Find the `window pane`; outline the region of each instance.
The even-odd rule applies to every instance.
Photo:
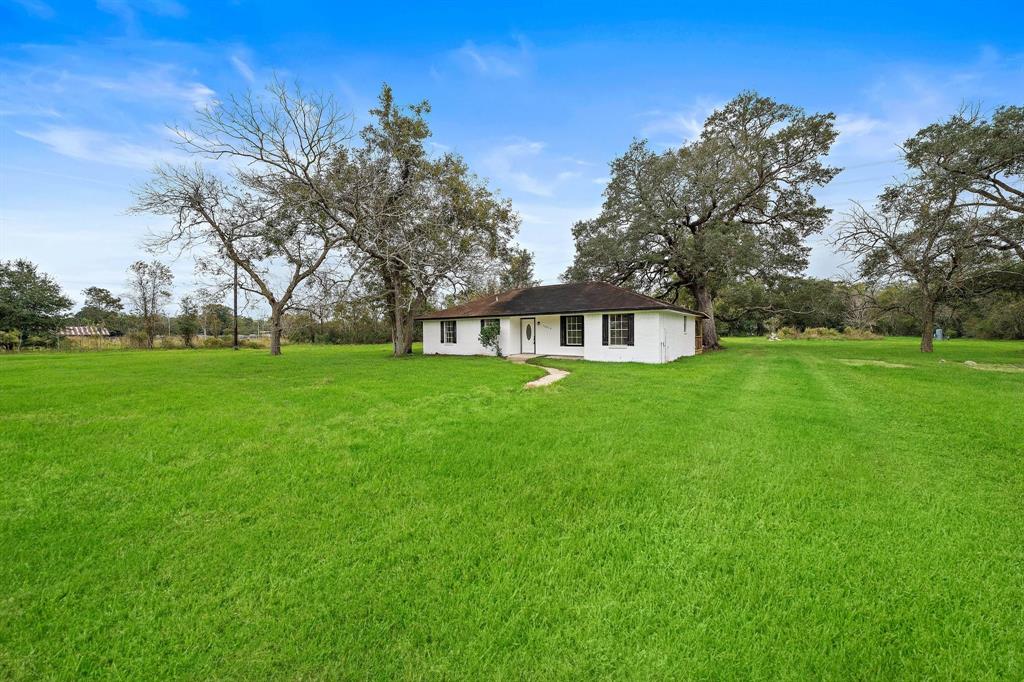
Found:
[[[565,343],[569,346],[583,346],[583,316],[565,316]]]
[[[622,314],[611,314],[609,317],[609,344],[615,346],[624,346],[628,344],[629,328],[629,321],[627,316]]]
[[[443,343],[456,343],[456,321],[452,320],[452,321],[442,321],[443,333]]]

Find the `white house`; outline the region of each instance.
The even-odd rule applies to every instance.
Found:
[[[588,282],[517,289],[477,299],[461,305],[419,317],[423,324],[423,354],[473,355],[494,354],[480,344],[479,335],[483,325],[493,324],[499,327],[500,350],[503,355],[513,354],[575,356],[588,360],[604,361],[662,363],[702,352],[701,323],[703,314],[601,282]]]

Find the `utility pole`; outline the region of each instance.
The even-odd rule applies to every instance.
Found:
[[[234,266],[233,291],[233,350],[239,350],[238,322],[238,265],[235,261]]]

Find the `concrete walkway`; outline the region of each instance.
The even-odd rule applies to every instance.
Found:
[[[524,388],[534,388],[552,384],[560,380],[569,375],[567,371],[535,364],[530,364],[546,371],[547,375],[524,384]],[[519,354],[507,356],[509,361],[517,364],[527,364],[527,361],[536,357],[535,355],[522,355]]]

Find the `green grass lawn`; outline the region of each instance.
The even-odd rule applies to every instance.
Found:
[[[279,359],[260,351],[134,352],[0,357],[0,677],[383,678],[1017,678],[1024,678],[1024,373],[979,371],[961,361],[1024,366],[1024,343],[947,341],[930,357],[917,352],[914,338],[880,342],[728,340],[729,350],[658,367],[559,361],[572,375],[549,388],[526,392],[520,386],[542,370],[487,358],[421,357],[392,360],[384,347],[288,347]],[[865,358],[908,367],[848,363]]]

